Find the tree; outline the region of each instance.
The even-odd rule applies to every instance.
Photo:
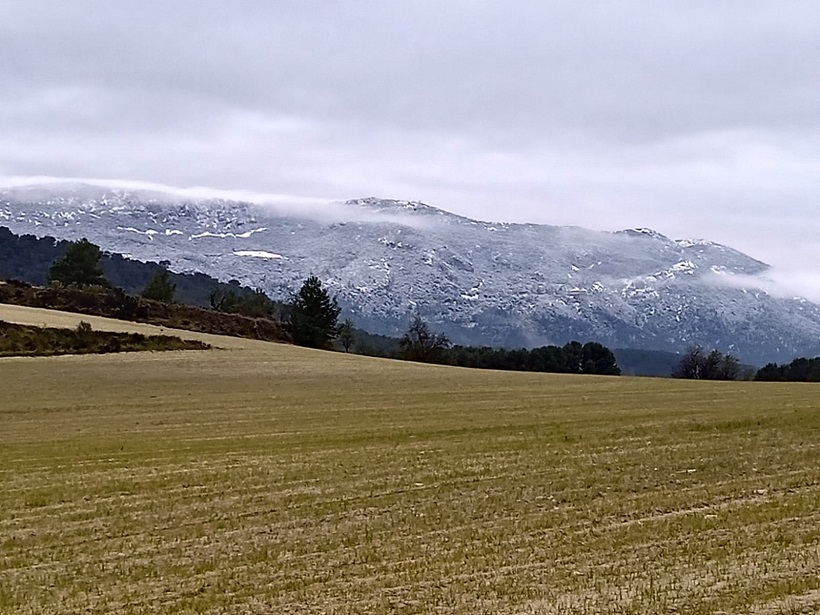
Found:
[[[736,380],[740,373],[740,364],[738,359],[730,354],[724,354],[717,350],[713,350],[707,354],[701,346],[693,346],[686,351],[672,375],[674,378],[720,380]]]
[[[787,368],[786,366],[781,366],[776,363],[768,363],[757,371],[754,379],[757,381],[785,381]]]
[[[587,342],[582,349],[582,373],[588,374],[611,375],[620,375],[621,371],[617,364],[617,360],[611,350],[602,344],[595,342]]]
[[[336,299],[329,296],[318,277],[310,276],[305,281],[296,295],[290,301],[290,320],[294,342],[298,345],[316,348],[330,349],[332,340],[338,335],[337,321],[341,310],[338,306]]]
[[[236,302],[236,294],[231,290],[227,291],[216,286],[209,294],[209,301],[212,309],[216,311],[224,311],[229,312]]]
[[[687,349],[672,374],[673,378],[692,379],[701,379],[705,378],[706,361],[706,356],[702,347],[698,346],[694,346]]]
[[[346,353],[349,352],[355,340],[355,337],[353,331],[353,325],[350,319],[347,319],[339,326],[338,333],[339,340]]]
[[[402,358],[407,360],[431,363],[441,362],[443,353],[451,346],[449,340],[445,335],[432,333],[427,323],[417,315],[399,342]]]
[[[571,341],[564,345],[562,349],[564,356],[564,370],[568,373],[581,373],[583,370],[584,358],[583,351],[583,347],[581,343],[577,341]]]
[[[142,293],[142,297],[148,299],[168,303],[173,303],[176,289],[176,284],[172,283],[168,270],[162,269],[153,276],[149,281]]]
[[[102,253],[99,247],[84,238],[79,241],[71,243],[68,247],[63,257],[54,261],[49,269],[48,276],[49,283],[58,283],[65,286],[75,286],[80,288],[88,286],[109,286],[99,265]]]
[[[713,373],[713,379],[718,380],[735,380],[739,379],[741,371],[741,366],[739,360],[731,354],[722,354],[717,351],[712,351],[718,353],[718,360],[715,371]]]

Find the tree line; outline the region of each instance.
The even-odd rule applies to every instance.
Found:
[[[428,324],[417,315],[399,342],[399,359],[474,368],[519,371],[609,375],[620,375],[621,371],[611,350],[599,343],[591,342],[583,344],[574,340],[562,346],[553,345],[530,349],[505,349],[501,348],[451,345],[446,336],[431,331]]]
[[[724,354],[717,350],[706,352],[702,347],[696,346],[688,349],[681,359],[672,375],[676,378],[717,380],[746,380],[765,381],[820,382],[820,357],[810,358],[797,358],[788,364],[770,363],[757,370],[742,365],[737,358],[730,354]]]
[[[755,376],[755,380],[760,381],[789,381],[812,382],[820,382],[820,357],[813,358],[797,358],[788,364],[780,365],[776,363],[770,363],[758,370]]]

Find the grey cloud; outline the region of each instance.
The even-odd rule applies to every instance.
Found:
[[[331,3],[315,1],[76,1],[7,0],[0,5],[0,92],[0,174],[139,179],[168,184],[291,194],[303,198],[332,200],[372,195],[420,200],[478,218],[582,225],[603,229],[652,225],[668,235],[705,237],[728,243],[785,268],[819,255],[820,243],[820,90],[816,86],[816,68],[820,62],[820,6],[815,2],[752,3],[739,1],[495,2],[484,0]]]
[[[548,136],[554,131],[595,131],[603,136],[643,138],[718,127],[753,125],[797,127],[820,119],[816,92],[810,85],[820,44],[816,35],[820,8],[808,2],[764,7],[740,3],[639,3],[534,3],[518,11],[500,3],[455,1],[444,4],[431,2],[342,4],[277,2],[118,3],[82,2],[21,5],[23,27],[7,29],[4,47],[13,46],[17,75],[107,84],[125,91],[141,88],[207,98],[228,106],[275,107],[286,114],[309,114],[325,122],[340,119],[415,129],[442,127],[498,137],[504,134]]]

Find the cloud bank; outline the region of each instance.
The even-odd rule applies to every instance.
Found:
[[[815,78],[820,59],[820,6],[816,2],[758,3],[721,1],[518,2],[511,6],[493,2],[415,0],[399,3],[240,0],[228,3],[211,0],[173,2],[5,0],[0,7],[0,83],[5,99],[0,111],[0,175],[121,178],[171,186],[208,186],[232,194],[271,195],[298,208],[366,196],[423,201],[470,217],[505,221],[579,225],[603,230],[650,226],[672,237],[704,237],[727,244],[775,265],[799,285],[812,285],[811,264],[820,261],[820,97]]]

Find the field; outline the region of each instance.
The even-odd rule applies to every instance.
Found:
[[[808,384],[718,383],[477,371],[419,365],[312,351],[274,344],[181,333],[220,346],[222,350],[0,359],[0,613],[560,613],[597,614],[814,613],[820,611],[820,386]],[[0,318],[73,325],[72,317],[2,307]]]

